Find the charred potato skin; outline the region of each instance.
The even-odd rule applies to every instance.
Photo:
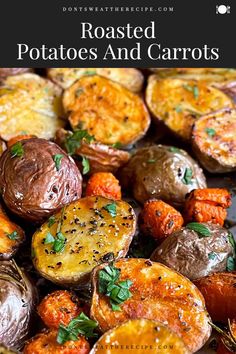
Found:
[[[144,319],[132,319],[108,331],[97,341],[89,354],[107,354],[111,353],[111,348],[113,354],[130,353],[130,349],[128,348],[135,349],[135,354],[143,354],[147,353],[154,354],[161,353],[163,349],[158,349],[167,344],[170,349],[165,350],[167,354],[172,353],[174,349],[175,354],[191,354],[188,350],[181,339],[174,333],[170,329],[155,321]],[[110,344],[106,350],[108,342]]]
[[[1,319],[0,328],[0,342],[7,347],[19,349],[21,348],[30,331],[30,326],[33,315],[33,310],[37,302],[37,296],[36,289],[23,271],[18,267],[14,261],[0,261],[0,288],[5,290],[0,292],[0,315]],[[21,304],[26,304],[25,306]]]
[[[105,266],[102,265],[95,268],[93,272],[93,293],[91,311],[90,316],[99,323],[100,330],[104,332],[132,318],[144,318],[158,321],[161,323],[168,321],[168,327],[181,337],[191,352],[195,352],[202,347],[209,337],[211,333],[211,329],[208,322],[209,316],[205,308],[205,303],[202,295],[197,289],[189,280],[178,273],[159,263],[152,262],[149,260],[134,258],[136,259],[122,259],[115,262],[113,265],[121,270],[120,280],[125,280],[130,279],[133,283],[130,288],[132,297],[123,303],[120,311],[112,311],[109,300],[106,296],[99,294],[98,287],[98,279],[99,271]]]
[[[47,72],[49,78],[57,84],[64,89],[66,89],[83,76],[97,75],[102,76],[113,81],[118,83],[125,87],[129,90],[135,93],[139,93],[142,89],[144,78],[141,72],[134,68],[72,68],[50,68]]]
[[[82,141],[80,147],[76,149],[75,156],[84,156],[89,159],[90,167],[88,174],[89,175],[93,174],[97,172],[110,172],[115,174],[119,168],[126,164],[129,160],[131,155],[128,151],[117,149],[107,145],[96,142],[87,143],[86,141]],[[65,142],[66,138],[70,136],[72,132],[69,132],[63,129],[58,129],[56,133],[55,142],[65,150]],[[82,168],[81,163],[76,160],[76,162],[80,169]]]
[[[67,239],[64,250],[58,253],[52,252],[52,244],[43,244],[48,231],[55,236],[59,217],[61,213],[55,215],[56,222],[50,229],[47,222],[42,225],[40,229],[33,235],[32,244],[32,248],[34,256],[33,261],[35,267],[42,276],[57,284],[74,287],[79,286],[83,286],[89,283],[92,269],[99,264],[106,262],[109,259],[118,259],[126,256],[130,244],[136,229],[136,216],[131,206],[127,203],[123,201],[116,201],[116,216],[112,217],[108,211],[103,208],[110,204],[115,202],[111,200],[103,197],[86,197],[72,203],[64,208],[64,220],[61,231]]]
[[[82,178],[80,173],[73,160],[58,146],[54,143],[43,139],[35,138],[21,141],[23,149],[23,156],[19,157],[12,157],[11,148],[7,149],[0,158],[0,184],[2,187],[2,198],[9,209],[14,213],[27,220],[34,222],[39,223],[66,204],[72,201],[80,198],[82,189]],[[60,167],[58,172],[53,157],[58,154],[63,156],[61,160]]]
[[[199,118],[193,127],[192,136],[192,146],[196,156],[204,168],[210,172],[215,173],[224,173],[234,171],[236,170],[236,157],[235,159],[236,151],[235,135],[236,125],[236,109],[223,109]],[[210,137],[207,133],[207,129],[213,129],[214,135]]]
[[[63,95],[63,105],[66,112],[69,113],[69,121],[73,129],[78,128],[81,124],[83,129],[87,130],[89,134],[94,136],[96,140],[104,144],[111,145],[119,142],[123,146],[135,143],[144,136],[150,124],[150,117],[147,109],[142,99],[137,95],[131,92],[120,85],[110,80],[95,75],[93,76],[84,76],[67,89]]]
[[[151,256],[151,260],[162,263],[171,268],[179,272],[190,279],[193,280],[199,277],[203,277],[215,272],[221,272],[226,270],[228,257],[233,256],[234,252],[233,248],[229,240],[229,232],[221,226],[209,223],[201,223],[208,228],[211,233],[211,237],[202,237],[195,231],[184,228],[175,232],[171,235],[155,250]]]
[[[154,198],[160,199],[176,207],[181,207],[184,203],[186,194],[194,189],[206,187],[206,181],[202,170],[194,160],[183,150],[172,151],[172,147],[161,145],[156,145],[149,147],[141,148],[132,156],[127,165],[123,167],[120,173],[121,182],[126,189],[131,188],[135,199],[143,204],[146,200]],[[183,184],[183,178],[187,167],[192,170],[192,179],[190,184]]]
[[[65,125],[65,121],[61,119],[64,115],[61,98],[62,89],[49,80],[43,78],[38,75],[31,73],[25,73],[19,75],[9,76],[1,82],[0,89],[0,99],[1,119],[0,134],[3,139],[7,141],[13,137],[21,135],[24,130],[30,135],[34,135],[40,138],[50,139],[54,136],[57,129]]]
[[[149,76],[146,92],[146,99],[147,105],[157,122],[163,122],[170,130],[174,134],[186,141],[191,141],[191,136],[192,126],[199,116],[224,108],[224,107],[233,108],[234,106],[232,99],[220,90],[208,84],[202,80],[190,80],[178,78],[173,78],[159,79],[155,75]],[[194,92],[194,88],[196,88],[195,95]]]
[[[9,219],[7,215],[4,211],[0,205],[0,260],[7,260],[12,258],[25,238],[25,234],[22,228],[14,223]],[[15,232],[17,232],[16,236],[12,239],[8,236],[10,235]]]

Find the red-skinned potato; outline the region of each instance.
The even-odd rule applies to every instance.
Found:
[[[130,319],[140,318],[144,318],[157,321],[164,324],[168,324],[169,328],[182,338],[185,344],[192,353],[201,348],[210,336],[211,330],[209,323],[209,316],[205,308],[205,304],[203,296],[198,290],[189,280],[178,273],[159,263],[151,262],[150,260],[129,258],[116,261],[113,265],[120,270],[119,282],[129,280],[133,283],[129,289],[132,296],[122,303],[119,311],[113,311],[111,306],[109,297],[100,293],[99,284],[99,273],[107,264],[96,267],[93,273],[93,293],[91,311],[91,317],[98,322],[102,333]]]
[[[33,70],[30,68],[0,68],[0,80],[5,78],[9,76],[12,76],[25,73],[27,72],[31,72]]]
[[[0,162],[0,183],[2,190],[2,198],[9,209],[20,217],[33,222],[40,222],[65,205],[81,197],[82,177],[77,167],[72,158],[65,153],[61,148],[54,143],[43,139],[33,138],[34,139],[25,140],[18,142],[6,150],[1,157]]]

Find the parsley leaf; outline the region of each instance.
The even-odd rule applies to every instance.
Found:
[[[200,223],[196,222],[191,222],[186,225],[186,229],[187,228],[190,230],[197,232],[199,234],[199,238],[206,237],[210,237],[211,235],[211,233],[209,229],[204,225]]]
[[[180,149],[176,147],[171,146],[169,149],[170,152],[180,152]]]
[[[199,90],[197,86],[196,85],[192,86],[191,86],[187,84],[183,85],[183,88],[188,91],[193,93],[195,99],[198,99],[199,95]]]
[[[60,252],[64,249],[65,245],[66,238],[65,237],[61,232],[58,232],[56,236],[55,240],[53,244],[53,250],[58,253],[59,252]]]
[[[83,75],[88,76],[96,75],[96,71],[94,70],[87,70],[85,71],[84,71]]]
[[[182,182],[187,185],[192,184],[192,180],[193,172],[191,168],[186,168],[184,174],[183,179],[182,177]]]
[[[56,170],[58,171],[60,170],[61,162],[61,161],[64,156],[65,155],[59,154],[55,154],[57,155],[53,155],[53,161],[55,162]]]
[[[13,232],[9,234],[10,233],[6,233],[7,237],[11,240],[16,240],[20,237],[19,236],[17,231],[13,231]]]
[[[122,144],[119,142],[117,142],[113,144],[112,143],[111,147],[118,149],[122,147]]]
[[[16,143],[12,146],[10,151],[13,158],[14,157],[22,157],[24,153],[24,150],[21,142],[18,142]]]
[[[235,257],[230,256],[229,258],[228,256],[227,263],[227,271],[231,272],[232,271],[236,270],[236,262],[234,258]]]
[[[78,88],[75,92],[75,96],[78,97],[85,91],[81,88]]]
[[[116,207],[116,203],[114,202],[109,204],[108,204],[102,208],[106,209],[105,210],[109,212],[112,217],[116,217],[117,213]]]
[[[178,113],[181,113],[183,110],[181,106],[182,105],[179,105],[175,107],[175,111]]]
[[[236,249],[236,242],[235,242],[233,234],[230,232],[228,234],[228,238],[230,243],[232,246],[235,251]]]
[[[215,136],[216,132],[213,128],[206,128],[205,131],[208,135],[209,136],[211,137]]]
[[[53,235],[49,232],[48,232],[44,241],[44,244],[48,244],[56,242],[55,241],[55,239]]]
[[[147,160],[148,163],[151,164],[156,162],[156,159],[151,159]]]
[[[214,252],[210,252],[208,255],[208,257],[210,260],[214,260],[217,256],[218,255]]]
[[[92,337],[96,337],[98,333],[94,333],[94,330],[98,327],[98,323],[97,322],[92,320],[88,317],[82,312],[81,311],[80,315],[70,321],[70,322],[67,326],[61,325],[59,327],[57,335],[57,342],[60,344],[64,344],[66,341],[73,340],[73,341],[78,340],[78,336],[81,335],[86,337],[87,338]]]
[[[48,225],[49,229],[52,225],[54,225],[56,221],[55,219],[55,216],[50,216],[52,217],[49,217],[48,221]]]
[[[75,154],[76,150],[76,149],[80,148],[81,144],[81,143],[83,140],[89,143],[94,140],[94,137],[90,135],[87,131],[88,130],[75,130],[73,134],[69,135],[65,140],[65,147],[70,156],[71,155]]]
[[[133,282],[128,279],[127,280],[118,282],[118,280],[120,276],[120,270],[112,265],[108,265],[110,266],[107,266],[99,272],[99,293],[103,294],[109,297],[110,303],[111,306],[113,311],[120,311],[120,307],[119,305],[121,304],[132,296],[132,294],[129,289]]]
[[[87,174],[90,170],[90,164],[88,158],[87,158],[84,156],[83,155],[82,160],[83,172],[82,170],[83,175]]]

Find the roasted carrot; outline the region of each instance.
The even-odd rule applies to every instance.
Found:
[[[232,319],[236,318],[236,286],[235,288],[236,280],[236,272],[224,272],[220,273],[215,273],[210,275],[206,277],[201,278],[194,281],[195,284],[199,289],[202,293],[205,299],[207,309],[213,321],[227,323],[228,319]]]
[[[17,142],[19,142],[19,141],[28,139],[36,137],[37,136],[26,134],[21,134],[23,135],[18,135],[14,137],[13,137],[7,142],[7,146],[9,147],[13,145]]]
[[[231,198],[230,194],[226,189],[216,188],[207,188],[205,189],[198,189],[194,190],[187,196],[185,204],[184,216],[185,222],[195,221],[198,222],[211,222],[223,226],[225,220],[227,215],[226,209],[231,205]]]
[[[78,339],[74,341],[71,340],[67,341],[63,344],[59,344],[57,341],[57,330],[50,330],[41,333],[32,338],[24,347],[23,354],[88,354],[90,350],[90,345],[84,337],[78,337]]]
[[[38,307],[38,313],[41,318],[46,325],[47,326],[52,329],[57,329],[61,325],[68,325],[71,320],[84,310],[80,306],[79,301],[76,295],[69,291],[65,290],[58,290],[46,296],[41,302]]]
[[[97,172],[92,175],[88,181],[87,187],[86,190],[86,196],[101,196],[112,199],[116,200],[120,200],[121,198],[121,188],[119,184],[119,182],[113,174],[109,172]]]
[[[179,230],[183,224],[183,219],[181,215],[178,211],[168,204],[160,200],[148,200],[145,204],[140,216],[140,225],[141,231],[145,234],[151,235],[155,239],[160,241],[162,240],[175,231]]]

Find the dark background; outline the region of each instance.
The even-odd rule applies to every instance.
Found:
[[[235,38],[234,39],[236,20],[236,7],[235,0],[200,0],[196,1],[188,0],[163,0],[129,1],[111,0],[107,1],[61,0],[42,0],[38,1],[20,0],[2,0],[0,11],[1,48],[0,67],[108,67],[190,67],[235,67],[236,61]],[[103,61],[101,57],[94,61],[85,60],[63,61],[25,60],[17,61],[17,43],[25,43],[32,47],[40,47],[43,43],[50,47],[57,47],[61,44],[67,47],[98,47],[98,53],[102,54],[110,42],[115,47],[123,47],[132,48],[137,40],[80,40],[80,24],[83,20],[101,26],[120,26],[129,22],[133,25],[147,26],[151,21],[157,22],[157,40],[140,39],[142,50],[142,61]],[[212,61],[200,60],[176,61],[153,61],[146,56],[147,46],[154,42],[160,43],[164,47],[202,47],[205,43],[210,47],[220,47],[220,59]],[[85,13],[62,13],[62,6],[77,6],[174,6],[174,12],[139,12],[130,13],[126,12]],[[216,5],[230,5],[231,14],[216,15]]]

